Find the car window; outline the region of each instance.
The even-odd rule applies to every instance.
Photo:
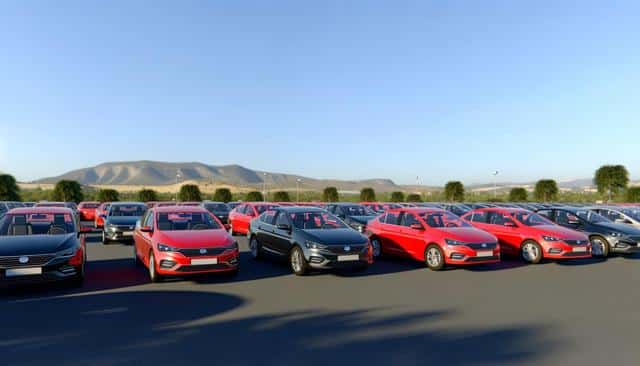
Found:
[[[276,216],[277,212],[273,210],[267,210],[269,211],[265,211],[260,217],[259,220],[264,223],[266,224],[273,225],[275,216]]]
[[[397,225],[399,224],[398,220],[399,218],[399,214],[397,213],[387,213],[385,220],[385,223],[388,224],[393,225]]]
[[[556,223],[560,225],[570,225],[579,223],[580,221],[579,217],[569,212],[560,210],[556,212]]]
[[[420,215],[429,227],[436,228],[445,228],[468,227],[472,226],[466,222],[459,217],[449,212],[425,212]]]
[[[286,214],[282,213],[280,213],[277,217],[276,222],[276,226],[281,225],[289,225],[289,221]]]
[[[537,212],[540,215],[548,219],[553,221],[553,214],[552,210],[541,210]]]
[[[76,227],[75,222],[72,216],[67,214],[56,214],[30,213],[29,214],[9,215],[3,221],[0,230],[0,236],[14,236],[37,235],[63,235],[76,232]]]
[[[157,229],[160,231],[190,231],[209,230],[220,229],[220,226],[216,220],[214,220],[208,212],[191,212],[178,211],[174,212],[164,212],[158,213],[157,222]]]
[[[488,216],[487,212],[483,211],[479,211],[481,212],[475,212],[470,216],[469,217],[469,221],[479,223],[487,223]]]
[[[500,212],[489,212],[488,215],[488,223],[492,225],[495,225],[504,226],[508,223],[514,223],[512,219],[509,217],[505,215]]]
[[[420,224],[420,223],[417,218],[413,214],[409,213],[404,213],[401,220],[401,225],[407,227],[409,227],[414,224]]]
[[[146,206],[142,205],[112,205],[110,212],[110,216],[117,217],[129,217],[142,216],[146,210]]]
[[[152,228],[153,230],[154,226],[154,222],[153,217],[154,219],[154,214],[155,213],[151,212],[149,213],[148,213],[145,219],[143,226],[147,226]]]
[[[290,217],[294,227],[301,229],[308,230],[331,229],[343,229],[348,227],[336,217],[333,215],[325,211],[314,211],[312,212],[298,212],[290,214]]]

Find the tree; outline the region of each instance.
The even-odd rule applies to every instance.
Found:
[[[215,191],[213,199],[214,201],[227,203],[231,201],[232,201],[232,194],[229,188],[219,188],[215,190]]]
[[[179,200],[183,202],[192,201],[202,201],[202,196],[199,187],[196,185],[190,184],[186,184],[181,186],[179,193]]]
[[[278,191],[274,193],[273,200],[276,202],[289,202],[291,201],[289,193],[285,191]]]
[[[338,202],[339,200],[339,195],[338,191],[336,187],[326,187],[323,191],[323,201],[326,202]]]
[[[627,190],[627,194],[626,201],[630,203],[636,203],[640,202],[640,187],[632,187]]]
[[[534,194],[536,200],[545,202],[552,201],[556,201],[558,196],[559,190],[558,186],[555,180],[547,179],[542,179],[537,182],[535,187]]]
[[[414,194],[409,194],[406,199],[407,202],[422,202],[422,198],[420,194],[412,193]]]
[[[137,197],[138,201],[143,202],[159,201],[158,200],[158,196],[157,192],[151,189],[143,189],[138,192]]]
[[[360,196],[360,201],[365,202],[371,202],[376,200],[376,196],[375,191],[373,188],[368,187],[361,189]]]
[[[461,182],[457,181],[449,181],[445,186],[445,196],[448,201],[453,201],[460,202],[464,201],[465,191],[464,186]]]
[[[606,165],[601,167],[595,172],[594,183],[597,187],[600,194],[608,194],[608,200],[611,201],[613,195],[617,195],[620,191],[626,189],[629,183],[629,173],[625,166],[621,165]]]
[[[519,187],[511,189],[509,196],[509,201],[514,202],[523,202],[528,200],[528,193],[526,189],[521,187]]]
[[[391,198],[389,199],[393,202],[404,202],[405,200],[405,196],[403,192],[397,191],[391,193]]]
[[[62,180],[57,182],[51,194],[51,199],[55,201],[70,202],[74,202],[78,203],[83,201],[84,197],[81,185],[77,181],[67,180]]]
[[[248,192],[245,198],[246,201],[251,202],[259,202],[264,201],[264,197],[262,193],[258,191],[250,191],[252,192]]]
[[[0,174],[0,201],[20,201],[20,189],[15,179],[12,175],[6,174]]]
[[[119,201],[119,193],[117,190],[111,189],[103,189],[99,190],[96,196],[97,200],[101,202],[115,202]]]

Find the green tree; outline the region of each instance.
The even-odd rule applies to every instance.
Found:
[[[535,187],[534,194],[536,200],[545,202],[552,201],[556,201],[558,197],[559,191],[558,185],[555,180],[549,179],[542,179],[537,182]]]
[[[375,191],[373,188],[368,187],[361,189],[360,196],[360,201],[365,202],[371,202],[376,200],[376,196]]]
[[[600,194],[608,194],[608,200],[611,201],[613,196],[618,194],[622,190],[626,189],[629,183],[629,173],[625,166],[621,165],[606,165],[601,167],[595,172],[594,183],[597,187]]]
[[[96,195],[96,199],[101,202],[115,202],[119,201],[119,193],[117,190],[111,189],[100,189]]]
[[[73,202],[80,203],[84,198],[81,185],[77,181],[67,180],[62,180],[57,182],[51,194],[51,199],[55,201],[69,202]]]
[[[324,202],[338,202],[339,200],[339,195],[338,191],[336,187],[325,187],[323,191],[323,198],[322,198]]]
[[[460,202],[464,201],[465,193],[464,185],[458,181],[449,181],[445,186],[444,193],[445,191],[445,196],[448,201],[453,201]]]
[[[405,197],[404,193],[399,191],[396,191],[391,193],[391,198],[389,199],[393,202],[403,202],[405,201]]]
[[[628,188],[626,196],[626,201],[630,203],[636,203],[640,202],[640,187],[630,187],[632,188]]]
[[[218,188],[217,190],[216,188],[213,198],[213,200],[217,202],[222,202],[227,203],[233,200],[231,191],[227,188]]]
[[[278,191],[274,193],[273,200],[276,202],[291,202],[290,196],[288,192],[284,191]]]
[[[186,184],[181,186],[179,193],[179,200],[183,202],[192,201],[202,201],[202,196],[199,187],[196,185],[190,184]]]
[[[141,202],[145,202],[158,201],[158,195],[156,191],[151,189],[141,189],[137,194],[137,200]]]
[[[526,189],[521,187],[519,187],[511,189],[509,196],[509,201],[514,202],[524,202],[528,200],[528,193]]]
[[[422,202],[422,198],[420,194],[414,193],[407,195],[406,201],[409,202]]]
[[[6,174],[0,174],[0,201],[20,201],[20,189],[15,179],[12,175]]]
[[[258,191],[252,191],[247,193],[245,200],[249,202],[259,202],[264,201],[264,197],[262,193]]]

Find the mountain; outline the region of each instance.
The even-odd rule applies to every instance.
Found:
[[[298,179],[301,179],[300,188],[320,190],[328,186],[335,186],[342,191],[358,191],[364,187],[372,187],[378,191],[385,192],[404,189],[388,179],[374,179],[349,181],[341,180],[317,179],[288,174],[257,171],[237,165],[214,166],[196,162],[186,163],[177,163],[146,161],[135,161],[133,162],[113,162],[101,164],[94,167],[75,170],[55,177],[41,179],[33,182],[39,184],[53,184],[61,180],[75,180],[84,185],[122,185],[135,186],[168,185],[176,183],[176,173],[180,174],[179,181],[192,181],[218,185],[222,184],[240,187],[252,187],[259,189],[265,183],[268,190],[296,188]]]

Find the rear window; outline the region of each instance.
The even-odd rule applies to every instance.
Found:
[[[158,213],[157,218],[157,228],[161,231],[188,231],[209,230],[220,229],[220,226],[217,221],[212,218],[209,214],[200,212],[173,212],[171,213]]]
[[[8,215],[3,221],[0,228],[0,236],[17,236],[40,235],[63,235],[75,232],[75,225],[72,217],[67,214],[52,214],[35,213],[29,214]]]
[[[205,204],[204,206],[208,211],[213,212],[228,212],[229,210],[228,206],[225,204]]]
[[[66,207],[64,203],[39,203],[34,206],[39,207],[59,207],[63,208]]]

